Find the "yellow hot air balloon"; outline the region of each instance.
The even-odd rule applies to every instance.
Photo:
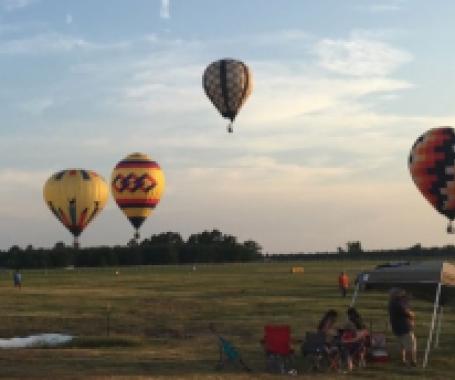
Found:
[[[43,189],[44,199],[49,208],[57,218],[74,236],[74,247],[78,248],[78,237],[85,228],[104,207],[108,199],[108,187],[104,179],[95,172],[81,169],[67,169],[53,174],[46,182]]]
[[[250,70],[246,64],[238,60],[232,59],[221,59],[210,64],[205,70],[203,76],[203,87],[207,96],[223,117],[230,119],[230,123],[227,128],[230,134],[233,130],[232,124],[240,109],[252,91],[253,85],[252,75]]]
[[[111,187],[113,196],[119,207],[123,212],[136,230],[134,238],[139,240],[139,229],[142,224],[159,202],[165,187],[165,179],[164,174],[157,162],[150,159],[146,154],[138,153],[132,153],[118,163],[112,172]]]

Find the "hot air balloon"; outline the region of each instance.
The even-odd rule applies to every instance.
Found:
[[[252,91],[252,77],[251,72],[246,64],[240,61],[232,59],[221,59],[210,64],[205,70],[203,76],[203,87],[207,96],[224,118],[231,119],[227,128],[229,133],[232,133],[233,129],[232,125],[235,118],[241,107]]]
[[[76,249],[79,245],[78,238],[85,228],[104,207],[108,198],[108,187],[103,178],[93,171],[78,169],[66,169],[52,175],[46,182],[43,190],[44,200],[52,212],[57,218],[74,236],[74,246]]]
[[[408,163],[409,169],[413,180],[417,187],[423,195],[437,211],[449,219],[447,230],[448,233],[454,233],[452,223],[455,217],[455,130],[450,127],[438,127],[429,130],[417,139],[411,150]]]
[[[138,153],[132,153],[118,163],[112,172],[111,185],[113,197],[136,231],[134,237],[136,240],[140,238],[139,231],[142,224],[159,202],[165,187],[165,181],[164,174],[157,162],[151,160],[146,154]]]

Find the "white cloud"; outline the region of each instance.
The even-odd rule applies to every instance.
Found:
[[[170,17],[170,0],[161,0],[160,17],[164,19],[169,19]]]
[[[161,205],[160,224],[173,224],[168,219],[178,214],[180,231],[187,231],[189,227],[194,231],[212,226],[216,226],[242,238],[247,234],[254,237],[269,251],[314,251],[324,249],[332,250],[352,239],[360,239],[366,248],[384,248],[384,236],[402,246],[414,242],[416,230],[423,232],[425,226],[414,223],[424,215],[436,222],[439,218],[431,214],[408,178],[395,183],[345,180],[351,173],[343,168],[310,169],[293,164],[283,165],[267,157],[254,157],[239,158],[238,167],[210,168],[195,168],[171,173],[168,182],[173,184],[176,191],[166,194]],[[403,230],[403,225],[416,225],[413,231]],[[194,210],[198,210],[198,217],[195,217]],[[381,237],[376,236],[380,229]]]
[[[50,33],[46,34],[39,34],[35,36],[27,38],[9,40],[0,42],[0,54],[17,54],[44,53],[67,52],[77,49],[86,49],[95,47],[92,44],[81,38],[54,33]]]
[[[52,107],[55,103],[54,99],[53,99],[49,97],[38,97],[40,98],[33,99],[26,101],[22,104],[21,103],[21,108],[25,111],[31,114],[38,115],[42,114],[44,112],[48,109]]]
[[[354,9],[362,11],[365,11],[373,13],[396,12],[401,11],[404,7],[407,0],[383,0],[381,1],[373,0],[371,1],[366,1],[362,4],[358,4],[354,6]]]
[[[372,12],[385,12],[398,11],[402,9],[402,8],[400,5],[396,4],[374,4],[369,6],[369,10]]]
[[[280,47],[287,46],[292,46],[293,49],[297,49],[300,44],[308,44],[311,40],[311,35],[303,30],[299,29],[287,29],[266,33],[268,32],[258,33],[253,33],[247,36],[238,36],[230,37],[225,40],[221,41],[224,44],[249,44],[254,47],[261,46],[267,46],[276,45]]]
[[[4,34],[16,32],[21,29],[16,25],[0,23],[0,36],[4,35]]]
[[[329,112],[336,108],[337,112],[346,109],[347,105],[356,103],[366,96],[384,93],[393,93],[411,88],[412,84],[404,81],[383,77],[328,78],[322,74],[315,71],[305,72],[304,67],[296,73],[287,71],[285,65],[277,63],[274,68],[271,64],[264,65],[258,63],[252,66],[255,72],[255,81],[258,87],[244,107],[245,111],[241,113],[240,117],[247,122],[262,129],[279,122],[284,122],[313,113]]]
[[[115,50],[124,49],[129,47],[129,42],[102,43],[92,42],[77,36],[52,32],[47,33],[42,33],[29,37],[5,40],[0,40],[0,54],[14,55],[17,54],[46,54],[70,52],[76,50],[98,51],[107,50]]]
[[[144,71],[138,70],[131,82],[122,92],[116,101],[120,105],[125,106],[140,112],[148,114],[156,112],[167,111],[172,111],[178,103],[180,111],[194,111],[203,109],[206,104],[206,100],[201,92],[200,83],[203,66],[198,64],[193,64],[186,62],[174,67],[165,61],[157,61],[152,58]],[[202,96],[193,96],[196,91]]]
[[[27,210],[28,215],[33,219],[42,212],[42,188],[44,183],[51,173],[40,170],[30,170],[15,168],[4,168],[0,170],[0,181],[8,185],[3,187],[0,191],[1,202],[0,202],[2,218],[18,215],[18,210]]]
[[[409,198],[415,190],[406,173],[406,156],[415,136],[428,125],[447,124],[447,120],[390,114],[377,110],[384,96],[394,96],[412,88],[412,83],[391,77],[391,73],[406,61],[400,54],[407,54],[376,37],[352,35],[348,40],[316,40],[302,31],[285,32],[290,41],[298,39],[301,43],[301,59],[290,61],[271,53],[258,60],[245,58],[253,70],[255,90],[238,117],[233,135],[226,135],[225,122],[204,95],[201,84],[201,76],[205,66],[216,52],[217,41],[168,40],[156,34],[123,44],[131,53],[120,56],[113,50],[92,42],[68,36],[58,43],[60,35],[53,35],[34,46],[30,41],[10,51],[72,52],[78,48],[88,52],[80,63],[69,68],[69,74],[51,86],[46,85],[42,96],[21,99],[23,109],[45,117],[46,129],[37,127],[28,131],[33,138],[26,141],[0,139],[0,149],[6,158],[14,156],[14,164],[26,166],[30,162],[41,172],[77,165],[94,169],[107,179],[114,164],[130,151],[145,151],[158,160],[166,171],[168,189],[153,219],[153,232],[164,229],[188,233],[216,226],[241,238],[255,238],[269,250],[304,250],[333,249],[350,239],[360,239],[368,248],[378,243],[385,234],[397,242],[411,241],[415,237],[398,235],[399,226],[410,221],[427,207],[418,196]],[[116,209],[104,214],[83,234],[86,244],[110,244],[126,241],[130,235],[127,223]],[[40,244],[67,233],[56,229],[57,224],[42,204],[40,193],[25,204],[35,218],[48,221],[54,232],[45,231],[31,243]],[[307,55],[316,46],[337,53],[336,68],[329,73]],[[17,194],[10,188],[0,207],[13,217]],[[250,44],[260,42],[271,52],[281,45],[280,41],[256,36]],[[345,76],[346,67],[354,60],[353,56],[363,63]],[[340,49],[349,53],[343,64],[339,64]],[[77,102],[83,96],[84,111],[78,114]],[[387,209],[399,214],[395,220],[387,216]],[[15,150],[19,144],[24,151],[18,158]],[[106,54],[89,54],[103,48]],[[329,234],[321,233],[321,225],[328,230]],[[380,238],[375,229],[384,230]],[[367,50],[362,54],[353,54],[358,50]],[[62,110],[62,98],[68,107]]]
[[[388,75],[405,63],[409,62],[413,58],[410,54],[402,50],[395,48],[380,40],[375,40],[354,37],[344,40],[324,39],[318,42],[315,49],[315,53],[319,59],[319,62],[322,67],[328,70],[339,74],[355,76],[383,76]]]
[[[13,11],[23,9],[29,6],[34,3],[38,2],[38,0],[2,0],[0,4],[6,11]]]
[[[50,175],[46,172],[34,170],[26,170],[14,168],[4,168],[0,170],[0,183],[6,183],[12,187],[17,187],[38,188],[42,188],[43,182]],[[1,192],[5,192],[4,188]]]
[[[378,2],[367,5],[367,10],[373,13],[390,12],[394,12],[401,11],[404,7],[407,4],[405,3],[409,0],[382,0],[380,3],[378,0]]]
[[[73,19],[72,14],[68,14],[70,13],[66,14],[65,18],[65,22],[68,26],[69,25],[73,23]]]
[[[412,88],[412,84],[402,80],[388,78],[391,63],[379,62],[376,69],[362,70],[362,74],[346,77],[328,78],[326,72],[320,70],[317,65],[311,65],[308,60],[303,64],[293,62],[284,64],[277,61],[265,59],[261,61],[247,61],[253,71],[255,86],[253,93],[239,116],[239,120],[248,123],[251,128],[269,129],[279,121],[286,128],[292,120],[309,114],[327,112],[333,109],[347,109],[350,104],[358,104],[364,97],[373,95],[380,96],[386,95],[393,96],[398,92]],[[146,42],[152,44],[150,57],[124,62],[116,68],[111,61],[101,66],[91,65],[72,69],[78,71],[90,71],[91,77],[108,75],[125,77],[125,73],[130,73],[129,77],[107,101],[111,106],[121,107],[137,115],[151,116],[159,112],[172,111],[177,103],[181,112],[211,112],[214,121],[217,114],[203,94],[201,87],[201,75],[207,62],[203,57],[205,51],[210,50],[210,44],[195,41],[167,40],[154,35],[145,38]],[[307,48],[311,47],[313,42],[303,34],[294,31],[292,35],[305,39]],[[362,39],[372,50],[376,43],[388,46],[381,42]],[[363,60],[358,65],[365,66],[372,62]],[[397,68],[400,64],[400,60],[394,60],[393,67]],[[382,54],[373,60],[384,59]],[[320,46],[321,40],[315,46]],[[396,49],[392,52],[402,52]],[[271,46],[275,44],[272,39]]]
[[[321,60],[312,66],[307,59],[303,64],[292,62],[284,64],[275,60],[247,61],[253,72],[255,88],[239,116],[239,121],[247,123],[251,128],[266,129],[273,128],[277,122],[283,124],[282,128],[292,127],[292,120],[314,113],[322,114],[334,110],[347,110],[350,105],[359,103],[367,96],[395,96],[399,92],[414,87],[411,83],[387,76],[410,58],[408,54],[377,39],[357,38],[345,41],[321,40],[314,42],[302,32],[284,33],[294,38],[300,38],[304,47],[309,50],[313,45],[320,55]],[[166,41],[153,34],[150,41],[159,52],[134,65],[130,70],[135,75],[111,100],[112,104],[129,108],[136,113],[151,115],[160,111],[171,111],[178,104],[179,110],[189,112],[202,112],[210,109],[215,117],[216,112],[202,93],[201,86],[201,76],[206,63],[197,56],[203,57],[204,50],[210,50],[210,44],[205,44],[195,41]],[[345,60],[340,58],[329,62],[328,56],[339,55],[339,46],[347,46],[348,56]],[[333,71],[352,75],[328,78],[326,72],[320,70],[319,65],[327,66]],[[359,113],[359,107],[355,109],[351,109],[350,113]],[[276,42],[272,39],[268,43],[273,47]],[[256,36],[253,43],[259,40],[267,41]],[[356,53],[357,49],[364,52]],[[129,66],[123,62],[123,67]]]

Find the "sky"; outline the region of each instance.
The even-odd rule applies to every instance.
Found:
[[[424,199],[413,184],[407,168],[407,157],[414,140],[431,126],[454,125],[455,55],[453,48],[455,2],[447,0],[316,0],[138,0],[80,1],[59,0],[0,0],[0,249],[8,249],[11,245],[50,247],[60,240],[71,244],[72,238],[48,210],[42,195],[43,184],[52,173],[65,168],[93,169],[108,180],[116,163],[131,152],[144,152],[161,164],[166,176],[167,188],[159,206],[142,227],[142,236],[173,230],[185,236],[215,227],[240,239],[256,239],[268,253],[332,251],[352,240],[360,240],[364,249],[401,248],[421,243],[425,246],[453,244],[454,237],[445,233],[446,221]],[[234,134],[226,134],[226,124],[205,96],[200,81],[206,65],[227,56],[247,62],[254,76],[254,90],[236,119]],[[104,211],[89,225],[80,238],[82,246],[124,244],[132,237],[132,228],[111,197]]]

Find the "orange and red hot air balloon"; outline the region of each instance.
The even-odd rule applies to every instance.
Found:
[[[113,196],[120,209],[121,209],[135,229],[136,231],[134,238],[139,240],[139,230],[144,221],[148,217],[159,202],[165,187],[165,181],[164,174],[157,162],[150,159],[146,154],[140,153],[132,153],[118,163],[112,172],[111,187]]]
[[[417,187],[423,195],[437,211],[449,219],[449,223],[447,229],[447,233],[454,233],[452,223],[455,218],[455,130],[451,127],[438,127],[429,130],[417,139],[411,150],[408,162],[410,172],[413,180]]]

